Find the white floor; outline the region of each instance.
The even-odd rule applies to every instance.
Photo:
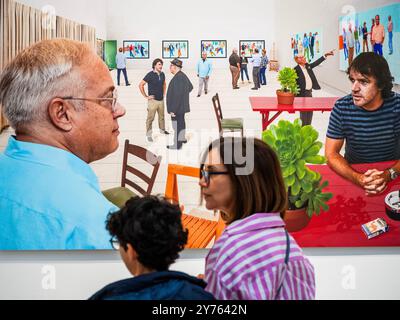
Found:
[[[201,153],[205,150],[210,141],[218,137],[217,124],[211,99],[215,93],[219,93],[224,118],[239,117],[244,118],[244,127],[247,135],[261,137],[261,115],[252,111],[249,101],[249,96],[273,96],[279,87],[276,72],[267,72],[267,85],[256,91],[251,90],[252,84],[239,82],[240,90],[231,90],[231,81],[229,69],[223,70],[214,70],[210,80],[209,94],[197,98],[198,81],[194,70],[184,70],[191,80],[195,88],[191,94],[191,113],[186,116],[188,143],[179,151],[169,151],[165,146],[172,143],[172,134],[168,137],[158,133],[158,123],[156,118],[153,125],[154,137],[154,143],[147,143],[145,137],[145,125],[147,103],[138,90],[138,85],[148,70],[129,70],[128,75],[132,86],[128,87],[123,86],[119,87],[120,102],[127,110],[125,117],[120,119],[120,147],[115,153],[102,160],[91,164],[99,179],[102,190],[120,185],[124,140],[128,139],[133,143],[149,149],[163,158],[162,164],[153,190],[153,194],[164,194],[166,182],[168,163],[174,163],[192,166],[198,166]],[[216,218],[213,213],[206,214],[200,205],[200,192],[196,179],[181,177],[179,181],[180,202],[185,205],[185,211],[195,215],[199,214],[208,218]],[[324,142],[329,117],[329,113],[323,113],[318,112],[314,114],[313,124],[320,134],[320,140]],[[314,96],[343,96],[343,93],[330,88],[325,88],[319,91],[314,91]],[[0,135],[0,153],[7,144],[8,137],[14,132],[9,128]],[[281,115],[279,119],[294,120],[299,114],[291,115],[286,113]],[[135,158],[134,165],[145,172],[146,166]],[[168,61],[164,67],[166,71],[167,85],[172,76],[168,71]],[[168,115],[166,125],[168,130],[172,133],[172,124]],[[112,77],[116,78],[116,72],[112,72]]]

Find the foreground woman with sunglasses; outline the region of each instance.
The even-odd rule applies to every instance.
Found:
[[[306,300],[315,298],[315,282],[314,269],[293,238],[287,233],[283,219],[287,202],[287,195],[278,158],[272,149],[261,140],[249,138],[230,138],[217,139],[210,145],[202,160],[200,186],[208,210],[220,210],[221,217],[227,225],[224,232],[214,245],[206,259],[205,279],[208,284],[206,290],[210,292],[218,299],[241,300],[262,300],[269,299],[292,300]]]

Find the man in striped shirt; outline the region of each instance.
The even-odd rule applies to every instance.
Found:
[[[365,189],[367,195],[381,194],[386,188],[388,182],[397,178],[400,172],[400,95],[392,92],[393,80],[387,61],[376,53],[361,53],[353,62],[348,71],[349,78],[352,84],[352,94],[337,101],[331,115],[327,133],[325,152],[329,166],[340,175]],[[381,162],[397,160],[393,166],[383,171],[376,170],[373,166],[364,174],[354,171],[350,165],[357,163],[370,163]],[[345,154],[343,158],[340,152],[346,140]]]

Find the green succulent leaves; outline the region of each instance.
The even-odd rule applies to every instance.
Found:
[[[279,71],[278,78],[279,83],[280,82],[281,86],[281,90],[285,92],[290,92],[295,95],[299,93],[299,89],[296,81],[298,77],[296,72],[293,68],[287,67],[286,67]]]
[[[288,191],[290,206],[298,208],[307,207],[307,214],[311,217],[314,212],[317,216],[321,213],[321,209],[325,211],[329,210],[329,206],[325,203],[333,197],[332,193],[323,193],[322,190],[328,185],[328,181],[322,182],[322,178],[320,174],[309,169],[305,164],[322,164],[326,163],[325,157],[318,155],[323,145],[318,139],[318,132],[311,126],[307,126],[301,127],[301,119],[296,119],[293,123],[283,120],[279,121],[277,125],[271,125],[269,130],[263,132],[263,141],[272,147],[278,155],[281,165],[283,177]]]

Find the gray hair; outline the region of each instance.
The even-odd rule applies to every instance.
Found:
[[[56,96],[80,95],[86,90],[86,85],[79,71],[76,67],[82,65],[87,57],[92,51],[88,46],[80,42],[63,39],[56,39],[54,40],[47,40],[39,42],[21,52],[15,58],[4,70],[0,75],[0,104],[2,105],[4,113],[13,128],[17,128],[21,125],[42,121],[46,119],[46,110],[49,103]],[[82,109],[84,104],[73,104],[78,109]]]

